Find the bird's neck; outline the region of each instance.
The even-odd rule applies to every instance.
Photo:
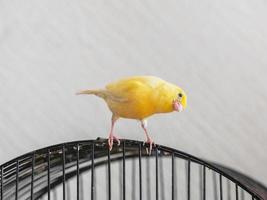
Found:
[[[169,88],[161,87],[155,96],[155,103],[156,101],[155,108],[155,112],[158,113],[164,113],[171,112],[173,111],[173,107],[172,103],[173,95]]]

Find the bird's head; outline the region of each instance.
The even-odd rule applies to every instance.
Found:
[[[186,108],[187,104],[187,97],[185,93],[182,89],[177,87],[174,92],[174,97],[172,102],[173,110],[176,111],[180,112],[184,110]]]

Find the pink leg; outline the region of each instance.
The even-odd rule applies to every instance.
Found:
[[[113,140],[117,141],[118,143],[118,145],[120,145],[120,141],[118,137],[113,134],[114,125],[116,121],[119,117],[113,115],[112,117],[112,121],[111,130],[109,134],[108,141],[109,149],[111,152],[113,145]]]
[[[154,143],[154,142],[150,136],[148,135],[147,126],[147,121],[146,120],[142,120],[141,123],[141,125],[145,133],[145,135],[147,139],[146,144],[147,142],[150,146],[149,147],[149,152],[147,149],[147,153],[150,155],[152,150],[152,146]]]

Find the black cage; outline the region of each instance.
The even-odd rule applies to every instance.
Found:
[[[107,149],[107,140],[103,139],[80,141],[60,144],[37,150],[21,156],[6,163],[1,166],[1,200],[18,199],[49,199],[83,200],[87,199],[96,200],[102,200],[106,199],[111,200],[155,200],[183,200],[197,200],[216,199],[221,200],[226,199],[230,200],[263,199],[267,199],[266,188],[255,181],[239,173],[225,167],[205,161],[183,152],[167,147],[159,145],[154,146],[151,155],[147,155],[146,150],[147,146],[142,142],[127,140],[122,140],[120,146],[115,144],[111,152]]]

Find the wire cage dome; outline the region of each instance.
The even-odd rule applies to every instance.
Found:
[[[34,151],[21,156],[6,163],[1,166],[1,200],[18,199],[31,199],[54,200],[58,199],[69,200],[83,200],[87,199],[96,200],[112,199],[117,200],[175,200],[179,199],[187,200],[226,199],[230,200],[263,199],[267,199],[266,188],[253,180],[239,173],[219,165],[202,160],[191,155],[171,148],[159,145],[154,145],[151,155],[147,155],[146,150],[147,146],[143,142],[128,140],[122,140],[119,146],[115,144],[111,152],[107,148],[107,139],[98,139],[96,140],[78,141],[74,142],[59,144]]]

